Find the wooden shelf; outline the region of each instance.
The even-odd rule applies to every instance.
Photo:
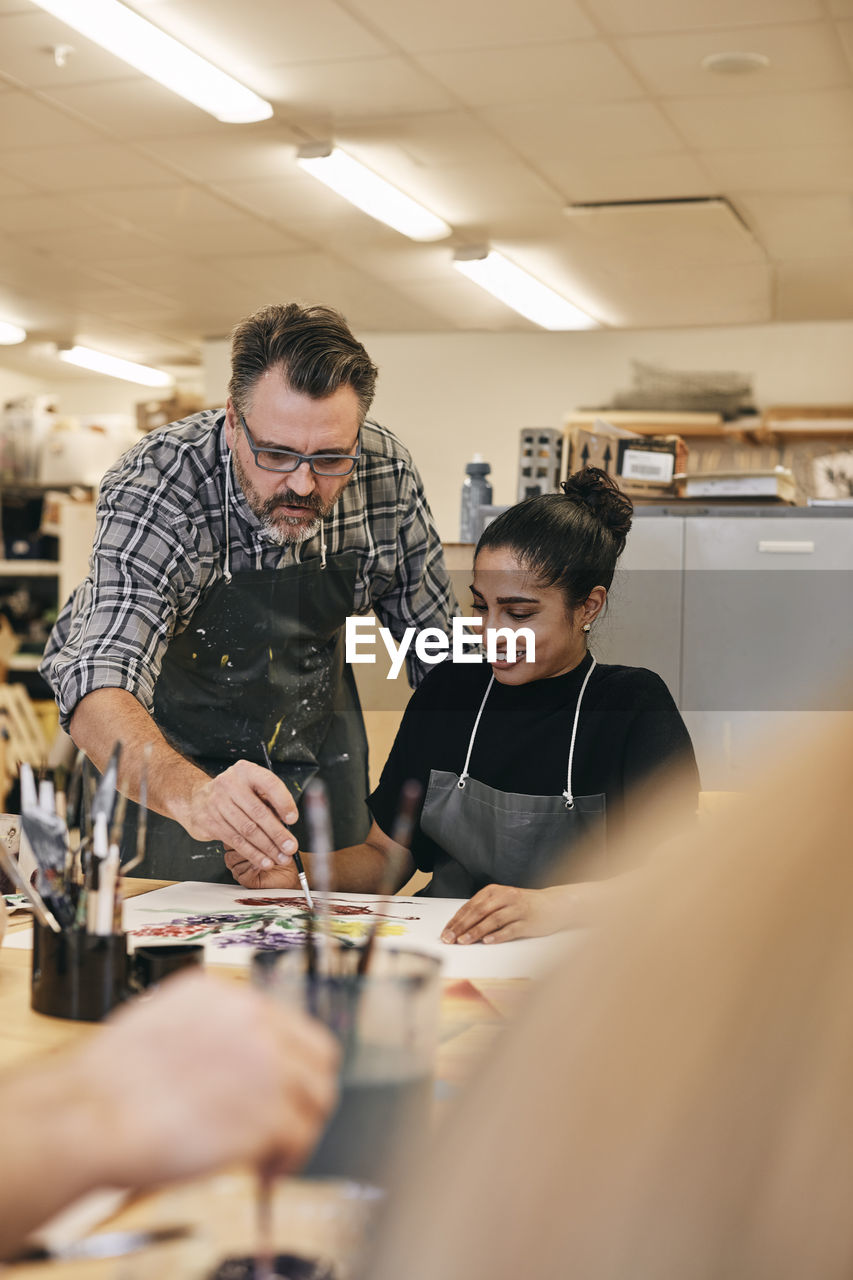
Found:
[[[22,558],[9,560],[0,560],[0,577],[39,577],[60,576],[60,562]]]
[[[42,655],[35,653],[26,653],[16,652],[10,659],[8,663],[8,670],[14,672],[36,672],[42,660]]]

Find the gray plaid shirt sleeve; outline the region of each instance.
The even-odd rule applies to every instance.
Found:
[[[180,620],[186,621],[198,597],[198,561],[193,555],[194,540],[192,524],[165,478],[155,491],[131,481],[104,489],[99,501],[97,526],[89,574],[62,611],[45,650],[41,671],[55,691],[61,722],[66,729],[76,704],[88,693],[99,688],[122,688],[132,693],[149,712],[153,705],[154,688],[167,644]]]

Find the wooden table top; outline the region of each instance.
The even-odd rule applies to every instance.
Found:
[[[198,1233],[190,1240],[157,1247],[127,1258],[81,1263],[33,1265],[2,1269],[4,1280],[44,1280],[49,1276],[75,1280],[203,1280],[223,1256],[252,1252],[254,1237],[255,1180],[250,1171],[234,1170],[130,1201],[104,1225],[104,1230],[191,1222]],[[277,1185],[274,1201],[274,1231],[277,1247],[312,1256],[332,1257],[338,1264],[342,1280],[349,1275],[370,1206],[351,1184],[313,1182],[293,1178]],[[528,984],[522,980],[452,980],[443,984],[440,1035],[436,1069],[439,1112],[492,1045],[497,1032],[517,1008]],[[97,1032],[96,1025],[53,1018],[33,1012],[30,1007],[31,951],[0,946],[0,1071],[25,1065],[28,1059],[61,1049]],[[170,882],[135,879],[126,882],[125,896],[146,892]],[[247,981],[249,969],[216,965],[216,973],[230,980]],[[23,926],[12,920],[8,934]]]

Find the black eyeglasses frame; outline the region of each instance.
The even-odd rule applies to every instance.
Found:
[[[352,473],[361,455],[361,446],[359,437],[354,455],[317,453],[310,455],[303,455],[292,449],[280,449],[257,445],[253,438],[243,415],[240,411],[236,409],[237,415],[244,432],[256,466],[260,469],[277,474],[289,474],[295,471],[306,461],[309,465],[312,473],[322,478],[344,478]],[[265,466],[259,459],[260,453],[287,456],[297,460],[292,467],[275,467]],[[351,463],[347,469],[333,472],[325,471],[318,471],[315,462],[321,459],[326,459]]]

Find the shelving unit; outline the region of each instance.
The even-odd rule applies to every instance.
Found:
[[[56,607],[61,608],[79,582],[86,576],[95,528],[95,501],[69,501],[56,503],[55,519],[42,522],[41,531],[58,540],[58,558],[54,560],[21,558],[17,559],[0,559],[0,584],[17,581],[25,584],[34,580],[56,579]],[[16,652],[7,663],[8,672],[24,677],[37,672],[41,654],[29,652]],[[20,496],[21,486],[0,486],[0,504],[6,491]],[[37,486],[27,486],[27,496],[42,496],[46,490]]]

